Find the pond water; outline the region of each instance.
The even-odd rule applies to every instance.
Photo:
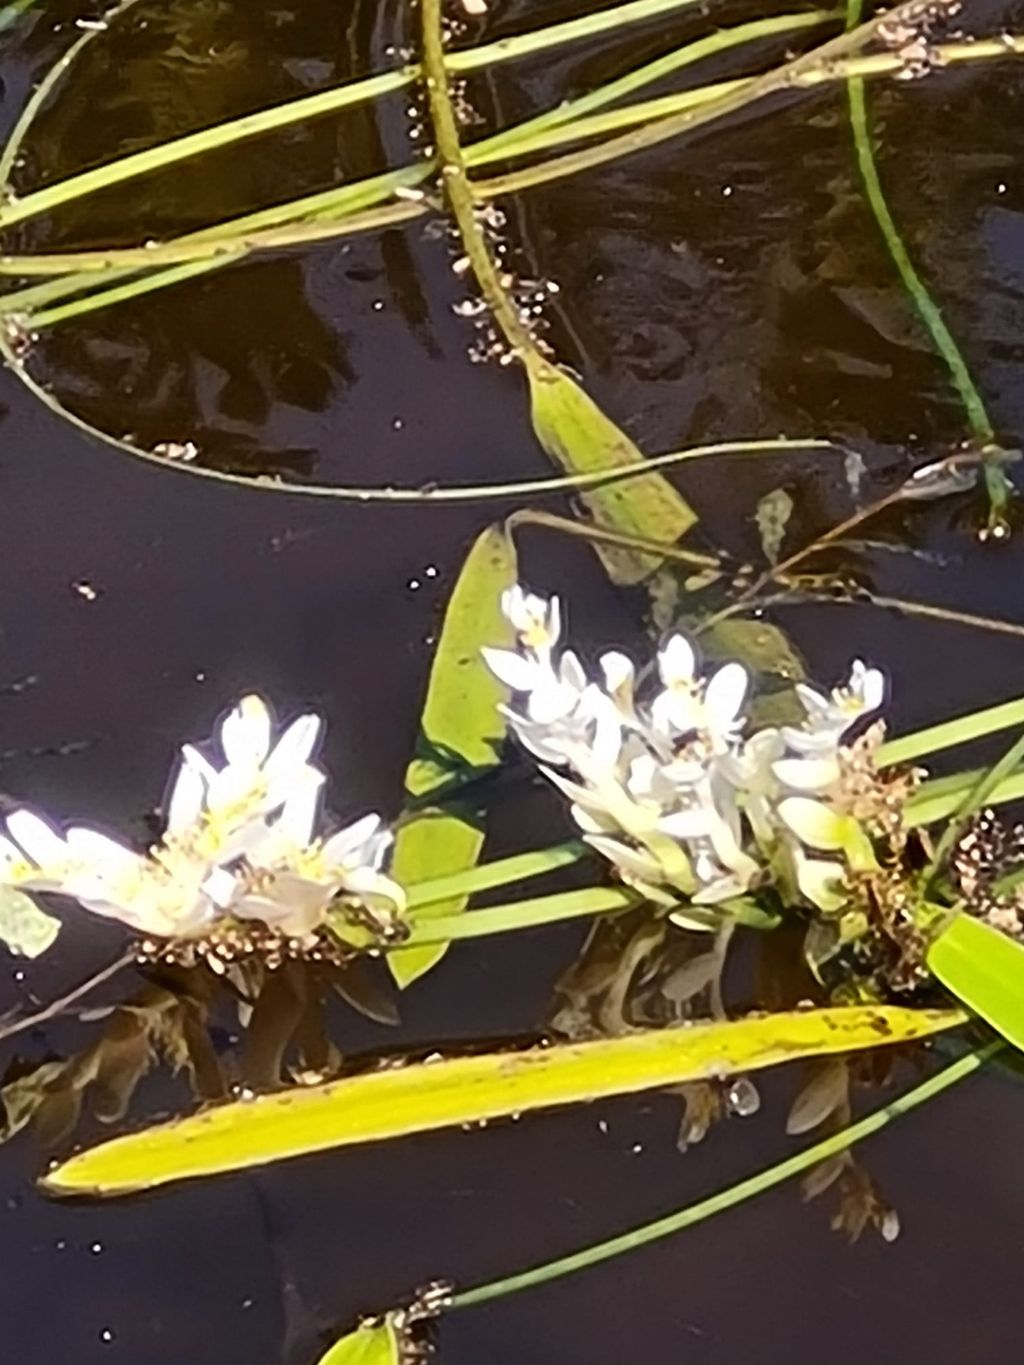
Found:
[[[208,732],[225,702],[254,686],[292,712],[310,705],[330,717],[325,752],[340,816],[397,809],[441,613],[468,544],[494,513],[489,505],[380,507],[221,484],[136,459],[51,412],[9,369],[0,379],[0,792],[68,818],[75,813],[143,837],[176,744]],[[23,1363],[311,1365],[335,1330],[436,1276],[473,1284],[563,1253],[683,1204],[781,1156],[792,1076],[765,1082],[760,1116],[727,1123],[685,1157],[676,1151],[679,1099],[653,1095],[325,1156],[108,1205],[51,1203],[33,1188],[46,1157],[25,1133],[0,1149],[3,1358]],[[781,433],[839,438],[862,452],[873,497],[969,435],[947,373],[912,316],[860,194],[841,91],[832,87],[507,203],[507,260],[520,276],[559,284],[543,308],[558,352],[645,451]],[[452,310],[468,296],[451,233],[436,217],[250,262],[44,330],[23,361],[35,379],[92,427],[145,449],[194,442],[197,465],[325,484],[409,485],[533,478],[551,472],[533,437],[516,367],[474,363],[475,324]],[[895,1245],[868,1236],[851,1248],[787,1185],[730,1215],[577,1277],[444,1320],[444,1365],[618,1365],[626,1356],[728,1365],[741,1360],[1018,1359],[1006,1266],[1024,1244],[1020,1093],[988,1072],[866,1146],[862,1158],[903,1220]],[[29,134],[16,184],[43,183],[217,120],[392,65],[416,24],[399,0],[141,0],[84,50]],[[1017,130],[1024,115],[1022,70],[1010,61],[872,89],[872,123],[885,134],[879,161],[894,213],[966,356],[1005,447],[1024,443],[1024,183]],[[21,251],[138,243],[404,163],[424,135],[422,111],[406,93],[175,168],[13,229],[6,244]],[[897,730],[1020,693],[1024,641],[868,607],[815,605],[779,613],[816,675],[828,679],[860,653],[892,676]],[[386,1028],[338,1005],[334,1035],[345,1052],[534,1034],[585,932],[572,924],[461,945],[400,1000],[401,1023]],[[971,498],[914,506],[847,562],[879,592],[1021,622],[1022,541],[979,543]],[[468,94],[485,128],[526,116],[716,26],[763,15],[758,5],[716,2],[471,81]],[[701,513],[704,539],[745,558],[759,550],[752,509],[780,484],[794,497],[793,542],[818,534],[851,510],[843,463],[823,454],[695,465],[678,482]],[[573,631],[581,641],[642,641],[644,594],[612,590],[588,547],[535,530],[521,540],[527,578],[572,597]],[[42,0],[3,36],[4,126],[9,129],[33,86],[98,12],[75,0]],[[108,924],[76,915],[49,956],[0,966],[0,1009],[45,1002],[115,954],[122,940]],[[513,784],[493,811],[493,853],[549,841],[560,813],[547,793]],[[578,12],[576,1],[494,0],[457,41],[488,40]],[[90,1026],[64,1019],[20,1037],[6,1054],[35,1059],[83,1046]],[[156,1071],[142,1084],[130,1122],[187,1107],[186,1085]],[[982,31],[1022,26],[1024,8],[971,3],[966,19]],[[700,68],[707,80],[748,70],[734,61]],[[96,998],[124,999],[124,977]]]

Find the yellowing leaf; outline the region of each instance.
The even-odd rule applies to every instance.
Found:
[[[962,1012],[859,1006],[805,1011],[637,1032],[621,1037],[512,1052],[493,1053],[385,1069],[320,1086],[228,1104],[99,1145],[72,1157],[42,1180],[43,1188],[54,1194],[118,1195],[182,1179],[221,1173],[342,1146],[493,1119],[555,1105],[590,1100],[764,1068],[791,1060],[911,1041],[963,1023]]]
[[[591,473],[641,463],[644,457],[641,451],[566,372],[543,360],[526,356],[533,427],[541,446],[569,473]],[[654,472],[628,478],[579,494],[600,525],[614,531],[672,545],[697,522],[696,513],[663,475]],[[651,575],[662,561],[655,555],[638,550],[595,545],[613,583],[636,584]]]
[[[497,707],[508,694],[482,660],[481,646],[512,646],[514,633],[500,610],[501,593],[515,582],[517,570],[514,549],[500,527],[491,526],[480,535],[470,550],[450,599],[430,675],[417,751],[406,773],[406,790],[415,798],[438,792],[496,763],[505,728]],[[444,809],[426,807],[399,828],[391,874],[402,884],[412,884],[467,870],[476,864],[484,839],[481,817],[468,802],[460,808],[447,803]],[[445,944],[404,949],[388,955],[388,965],[399,985],[405,987],[436,964],[446,951]],[[465,909],[466,897],[433,904],[425,915],[451,915]]]
[[[961,913],[933,942],[927,956],[927,965],[942,984],[1016,1047],[1024,1051],[1024,947],[978,919]]]
[[[61,926],[59,920],[41,910],[27,894],[9,886],[0,886],[0,939],[10,951],[18,955],[30,958],[38,957],[54,943]]]
[[[388,1317],[382,1322],[362,1324],[335,1343],[319,1361],[317,1365],[400,1365],[401,1355],[399,1339],[393,1321]]]

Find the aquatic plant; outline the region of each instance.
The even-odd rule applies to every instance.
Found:
[[[480,288],[459,307],[496,323],[495,351],[525,373],[533,432],[559,473],[529,482],[416,488],[254,484],[263,491],[368,503],[515,499],[519,508],[473,543],[447,608],[394,834],[373,814],[332,832],[322,813],[325,775],[315,760],[322,720],[305,714],[281,731],[260,696],[246,696],[219,724],[219,749],[186,746],[173,770],[161,839],[144,852],[84,824],[61,827],[26,807],[9,814],[0,847],[0,938],[29,956],[51,947],[59,921],[25,895],[56,896],[126,926],[134,937],[126,954],[42,1011],[0,1024],[5,1037],[72,1008],[128,962],[160,967],[170,981],[117,1008],[82,1054],[46,1062],[2,1087],[8,1135],[25,1126],[61,1146],[90,1098],[100,1119],[121,1118],[136,1082],[158,1060],[190,1074],[197,1097],[218,1107],[84,1150],[48,1173],[49,1192],[114,1194],[317,1151],[643,1089],[684,1086],[686,1140],[698,1141],[720,1110],[751,1114],[758,1098],[748,1075],[798,1057],[823,1060],[790,1111],[790,1134],[840,1126],[794,1157],[655,1223],[504,1280],[455,1292],[440,1282],[336,1344],[323,1364],[392,1365],[418,1343],[434,1318],[580,1269],[689,1226],[802,1172],[818,1193],[834,1182],[854,1207],[838,1224],[894,1236],[899,1222],[853,1165],[849,1147],[974,1072],[1002,1046],[989,1041],[871,1115],[851,1123],[848,1058],[987,1023],[1015,1047],[1024,1047],[1024,885],[1020,838],[991,809],[1024,795],[1024,740],[989,769],[930,778],[920,759],[1024,722],[1024,701],[1010,701],[906,736],[886,737],[884,672],[856,660],[840,686],[818,689],[778,625],[751,617],[779,602],[862,602],[1011,634],[1022,629],[808,572],[820,555],[895,503],[986,490],[986,536],[1007,537],[1010,463],[959,348],[897,228],[876,165],[863,82],[882,76],[913,80],[943,65],[1017,58],[1024,44],[1016,35],[942,42],[937,23],[958,7],[910,2],[866,20],[849,0],[843,33],[759,73],[623,106],[620,101],[701,60],[842,23],[833,10],[774,15],[704,35],[623,76],[476,141],[463,138],[451,79],[681,9],[693,0],[637,0],[476,47],[450,49],[438,0],[420,5],[419,60],[170,140],[21,194],[10,183],[20,151],[65,70],[136,0],[124,0],[82,35],[31,96],[0,159],[2,231],[143,175],[422,83],[436,149],[399,166],[159,242],[140,222],[136,245],[6,253],[0,271],[21,283],[0,298],[5,353],[16,374],[52,409],[86,427],[30,375],[35,333],[269,253],[444,213],[459,232],[458,272]],[[858,453],[825,438],[739,440],[646,457],[540,336],[494,250],[498,198],[582,173],[720,120],[772,95],[795,94],[826,82],[845,82],[857,170],[889,256],[959,395],[967,441],[803,546],[787,547],[792,500],[777,488],[756,509],[766,563],[758,568],[688,542],[700,513],[669,476],[691,460],[792,452],[856,462]],[[571,918],[592,921],[577,984],[569,968],[557,987],[571,1002],[535,1046],[347,1074],[322,1020],[328,986],[377,1019],[393,1017],[357,972],[381,958],[398,988],[411,988],[457,941]],[[645,589],[657,642],[639,664],[617,647],[600,654],[594,671],[561,643],[561,605],[521,587],[514,535],[528,525],[588,540],[612,582]],[[510,732],[568,804],[564,841],[487,862],[482,779],[521,768],[505,734]],[[771,944],[798,927],[814,983],[786,1008],[732,1018],[720,986],[732,935],[748,930]],[[219,989],[263,1047],[232,1092],[209,1040],[209,1018]],[[103,437],[132,456],[222,483],[249,482],[197,461]],[[558,517],[523,504],[566,490],[578,493],[586,515]],[[522,883],[572,866],[579,885],[522,898]],[[506,887],[518,898],[476,909],[473,896]],[[4,28],[31,6],[21,0],[0,10]],[[764,718],[765,704],[782,702],[789,717]]]

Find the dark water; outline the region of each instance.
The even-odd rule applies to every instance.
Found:
[[[218,485],[132,460],[48,413],[9,372],[1,378],[0,790],[60,815],[86,815],[143,837],[176,743],[206,733],[224,702],[254,685],[290,709],[312,704],[330,717],[326,754],[340,815],[396,809],[441,606],[486,509],[356,507]],[[44,1158],[24,1135],[0,1150],[0,1361],[146,1365],[311,1365],[330,1330],[438,1275],[466,1284],[496,1277],[670,1210],[779,1156],[790,1078],[777,1079],[757,1120],[731,1122],[683,1159],[674,1148],[679,1102],[656,1096],[320,1158],[105,1207],[50,1204],[32,1190]],[[760,120],[684,141],[508,205],[515,269],[562,286],[548,314],[559,350],[646,450],[777,432],[839,436],[864,451],[870,488],[881,493],[917,458],[937,458],[968,433],[944,370],[910,318],[856,186],[840,97],[824,91]],[[452,242],[419,225],[254,263],[47,332],[27,363],[64,403],[101,429],[144,445],[193,439],[206,464],[338,484],[517,479],[547,472],[526,424],[521,379],[509,368],[469,363],[472,325],[451,312],[466,290],[451,272]],[[864,1160],[903,1218],[895,1246],[866,1238],[852,1250],[786,1187],[722,1219],[583,1276],[446,1320],[441,1339],[446,1365],[617,1365],[623,1361],[1018,1360],[1011,1268],[1024,1243],[1020,1092],[987,1074],[870,1143]],[[408,39],[410,20],[397,3],[146,1],[88,51],[30,137],[22,183],[44,181],[220,118],[378,68]],[[1024,192],[1018,143],[1024,92],[1018,69],[1007,63],[875,93],[872,116],[887,138],[880,162],[894,210],[964,349],[1006,446],[1024,441]],[[410,121],[403,98],[151,179],[11,234],[18,247],[123,242],[180,230],[405,161]],[[1023,642],[859,607],[791,609],[783,620],[823,678],[861,652],[891,671],[897,729],[1021,692]],[[339,1011],[336,1036],[346,1050],[532,1031],[582,935],[574,926],[463,946],[402,1001],[402,1024],[391,1031]],[[883,531],[933,558],[875,550],[855,563],[878,589],[1021,621],[1022,541],[983,547],[971,536],[969,504],[928,506]],[[797,457],[688,471],[684,485],[713,539],[752,554],[756,497],[782,482],[797,499],[794,533],[813,534],[850,508],[841,468]],[[695,10],[572,55],[503,70],[470,91],[485,119],[517,118],[704,30]],[[570,593],[580,639],[638,641],[642,603],[609,590],[589,552],[539,533],[523,540],[531,580]],[[41,963],[7,963],[0,1007],[45,1000],[117,951],[118,934],[80,916]],[[72,37],[78,5],[42,1],[4,43],[5,122]],[[496,813],[494,851],[549,839],[554,808],[528,796]],[[514,0],[482,26],[489,37],[576,10]],[[23,1057],[82,1046],[81,1028],[66,1021],[17,1041]],[[185,1105],[185,1087],[154,1074],[140,1090],[140,1114]],[[753,6],[713,6],[713,22],[750,17]],[[980,18],[1014,27],[1012,12],[987,6]]]

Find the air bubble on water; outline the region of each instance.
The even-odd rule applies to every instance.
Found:
[[[13,980],[17,983],[23,983],[26,978],[26,973],[24,969],[18,969],[13,974]]]
[[[100,1340],[108,1344],[114,1341],[115,1337],[115,1334],[113,1330],[109,1328],[103,1328],[99,1334]]]
[[[434,565],[431,564],[426,566],[424,573],[427,578],[436,578],[438,574],[438,568]]]
[[[392,420],[392,429],[397,432],[403,430],[405,424],[403,418],[397,417]]]
[[[726,1092],[726,1103],[729,1113],[742,1117],[748,1117],[757,1113],[760,1108],[761,1100],[758,1090],[748,1078],[740,1077],[731,1083]]]
[[[631,1152],[634,1156],[642,1153],[644,1149],[641,1143],[638,1142],[633,1144],[631,1148]]]
[[[996,189],[997,193],[1001,195],[1006,194],[1008,186],[1003,182],[997,183]]]
[[[418,590],[421,586],[420,580],[416,578],[413,578],[408,581],[407,586],[409,590],[414,591]]]
[[[92,1254],[97,1255],[102,1253],[104,1249],[103,1244],[98,1241],[91,1243],[89,1250]]]
[[[372,306],[373,311],[382,311],[384,307],[384,301],[379,299],[373,301]]]

